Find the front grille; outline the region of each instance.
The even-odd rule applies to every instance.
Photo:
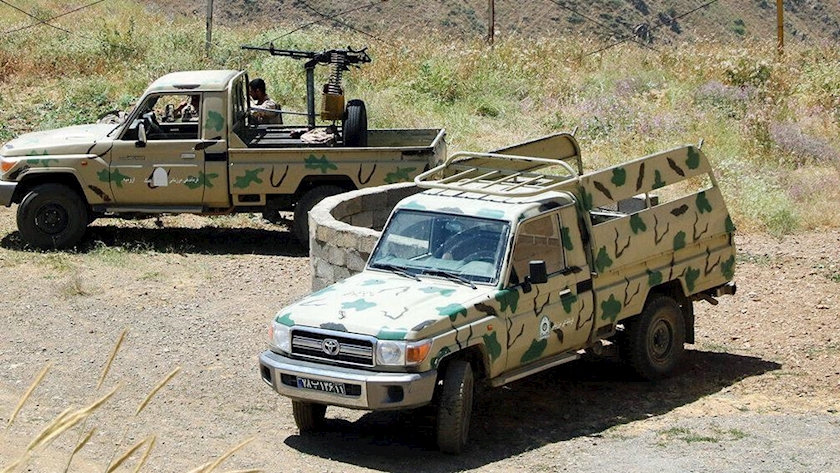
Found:
[[[368,367],[374,366],[374,344],[372,338],[355,337],[336,332],[293,329],[291,338],[292,354],[307,358]],[[325,351],[325,340],[329,340],[326,345],[335,349],[331,352]],[[336,349],[333,341],[338,345]]]

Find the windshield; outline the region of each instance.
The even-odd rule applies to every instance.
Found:
[[[498,279],[506,249],[510,225],[504,221],[458,215],[399,209],[391,219],[371,257],[369,267],[393,271],[397,269],[406,271],[414,275],[444,277],[453,275],[462,280],[482,284],[495,284]]]

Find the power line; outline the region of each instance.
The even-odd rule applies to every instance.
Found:
[[[717,2],[719,0],[711,0],[697,7],[682,14],[671,17],[670,21],[675,21]],[[601,52],[624,43],[632,38],[626,37],[614,43],[591,52],[581,55],[581,58]],[[651,27],[649,31],[657,30],[666,24],[660,20],[657,24]]]
[[[37,20],[37,22],[21,27],[10,30],[1,34],[6,35],[44,24],[51,27],[56,28],[71,34],[71,32],[62,29],[48,23],[59,18],[93,6],[106,0],[97,0],[91,3],[52,17],[46,20],[41,20],[28,13],[24,12],[24,14]],[[0,2],[9,6],[19,11],[23,11],[9,4],[5,1],[0,0]]]
[[[334,17],[329,17],[328,15],[321,12],[312,7],[309,3],[305,1],[301,1],[304,7],[305,7],[317,15],[322,17],[326,20],[332,21],[336,23],[344,26],[352,30],[367,36],[378,41],[382,41],[381,39],[365,31],[358,29],[346,22],[338,19]]]
[[[280,36],[265,42],[259,46],[265,46],[277,40],[290,35],[296,32],[313,25],[324,21],[331,18],[327,17],[311,22],[307,23],[284,34]],[[364,5],[346,10],[335,14],[333,18],[342,15],[369,8],[386,2],[389,0],[381,0],[377,2],[371,2],[370,4]]]
[[[615,34],[619,34],[622,38],[621,42],[632,41],[644,47],[652,50],[658,52],[656,49],[640,41],[636,40],[631,36],[617,31],[613,27],[604,24],[583,14],[568,6],[556,0],[549,0],[550,2],[555,4],[561,8],[571,12],[599,26],[600,27],[610,31]]]

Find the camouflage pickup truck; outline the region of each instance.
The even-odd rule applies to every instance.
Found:
[[[443,129],[367,129],[367,113],[361,100],[348,101],[340,128],[331,125],[319,127],[260,123],[250,114],[247,76],[244,71],[212,70],[170,73],[153,82],[123,123],[83,125],[26,134],[6,143],[0,150],[0,205],[18,204],[17,224],[22,240],[30,246],[46,249],[73,247],[81,240],[89,223],[98,217],[130,217],[183,213],[212,214],[261,211],[271,221],[279,220],[280,211],[294,211],[295,233],[302,242],[308,242],[306,213],[325,196],[358,188],[408,181],[446,157]],[[192,112],[179,110],[188,103]],[[331,120],[343,116],[333,113]]]
[[[371,410],[404,409],[430,405],[436,409],[436,442],[443,452],[460,452],[467,440],[476,383],[497,387],[611,346],[641,377],[652,380],[671,374],[684,352],[684,343],[694,343],[694,301],[717,303],[715,297],[734,293],[734,227],[707,159],[697,146],[684,146],[590,173],[582,173],[578,142],[570,135],[560,134],[495,153],[458,153],[414,180],[427,190],[404,199],[395,207],[364,270],[279,311],[270,324],[269,349],[260,356],[261,377],[279,393],[292,399],[294,420],[302,433],[322,428],[327,405]]]

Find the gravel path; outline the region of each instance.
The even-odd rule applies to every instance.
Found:
[[[254,468],[270,471],[604,471],[840,471],[840,339],[836,328],[840,311],[840,232],[804,234],[781,242],[757,235],[739,236],[738,294],[715,307],[698,303],[698,339],[676,376],[658,384],[636,382],[611,360],[572,363],[480,395],[477,402],[468,452],[456,458],[435,452],[428,439],[431,426],[426,413],[371,413],[330,408],[328,432],[312,438],[297,435],[289,403],[263,384],[257,372],[257,355],[265,347],[266,323],[277,309],[308,293],[309,275],[308,257],[283,228],[266,226],[246,216],[211,219],[170,217],[159,230],[150,222],[95,222],[89,245],[78,253],[40,254],[19,249],[12,210],[0,209],[0,261],[5,287],[0,296],[3,318],[0,334],[0,423],[4,425],[31,381],[47,362],[53,366],[11,427],[0,429],[0,468],[12,461],[47,423],[68,406],[81,407],[119,383],[119,390],[84,426],[98,430],[74,461],[70,471],[102,471],[110,460],[150,434],[158,439],[144,471],[186,471],[216,458],[243,440],[254,440],[224,462],[219,471]],[[33,472],[61,471],[79,435],[79,428],[62,436],[28,465]],[[101,390],[96,384],[114,343],[124,327],[130,331]],[[138,416],[134,412],[148,393],[177,366],[182,368]],[[132,471],[140,454],[130,458],[122,470]]]

